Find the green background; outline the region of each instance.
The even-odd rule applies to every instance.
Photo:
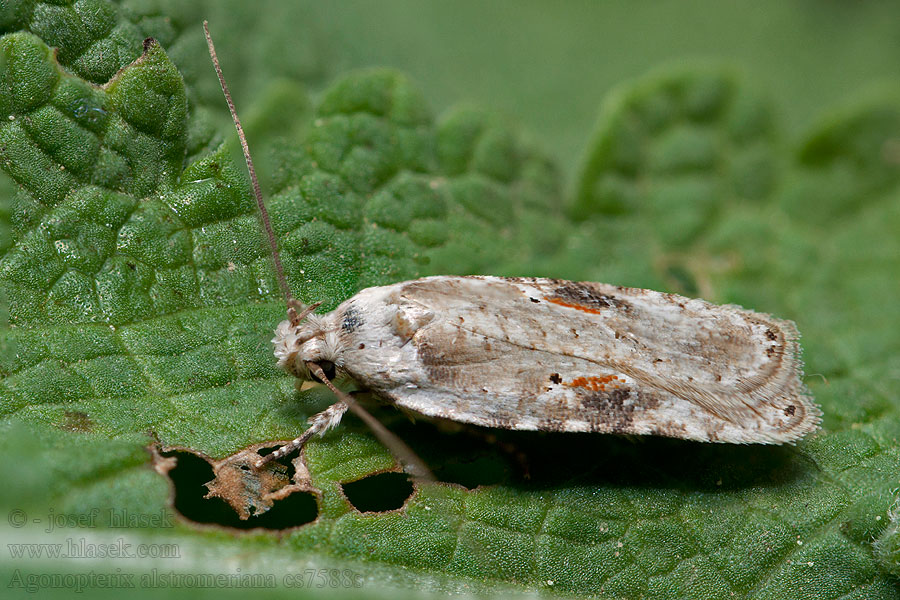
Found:
[[[102,514],[95,525],[45,534],[38,524],[2,525],[5,544],[79,539],[179,544],[180,560],[55,561],[2,555],[3,584],[30,573],[179,571],[289,574],[311,569],[350,569],[363,577],[363,589],[327,588],[314,593],[415,595],[448,591],[609,597],[896,598],[900,567],[897,496],[900,485],[900,189],[899,10],[894,3],[780,2],[517,3],[115,2],[0,2],[0,142],[3,169],[0,289],[10,324],[2,333],[0,404],[4,512]],[[402,510],[361,514],[351,506],[339,485],[393,468],[391,457],[354,418],[309,447],[306,456],[318,500],[267,514],[269,527],[300,526],[286,534],[226,532],[209,523],[236,523],[229,508],[199,499],[211,474],[201,461],[180,453],[178,508],[207,524],[111,529],[108,508],[157,515],[172,493],[143,448],[154,439],[220,459],[253,443],[293,437],[330,398],[318,391],[299,394],[275,367],[268,340],[283,312],[224,105],[205,51],[200,22],[208,18],[255,155],[293,290],[330,308],[363,287],[438,273],[548,276],[642,286],[736,304],[795,320],[803,336],[806,382],[824,412],[823,430],[793,447],[734,447],[655,439],[499,433],[497,443],[407,420],[386,407],[375,411],[430,464],[444,484],[420,487]],[[147,35],[160,41],[140,63],[115,74],[139,56]],[[398,492],[392,479],[374,499]]]
[[[615,86],[673,62],[700,60],[722,61],[738,68],[749,83],[767,95],[778,108],[780,124],[787,136],[800,136],[828,111],[868,86],[896,81],[900,74],[900,43],[895,28],[900,10],[892,2],[824,3],[811,1],[726,3],[689,1],[605,2],[578,1],[552,4],[536,1],[377,2],[356,1],[335,3],[299,2],[222,3],[204,15],[218,26],[223,61],[232,68],[236,96],[245,103],[270,82],[273,73],[295,76],[319,86],[344,69],[372,66],[394,66],[413,78],[436,113],[465,101],[507,113],[535,136],[568,174],[573,176],[591,140],[584,132],[594,124],[600,102]],[[218,91],[208,72],[204,89],[214,103]],[[241,66],[263,53],[270,63]],[[247,38],[263,39],[262,48],[247,49]],[[242,24],[238,30],[228,28],[234,22]]]

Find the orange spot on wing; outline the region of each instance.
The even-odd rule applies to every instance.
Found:
[[[598,377],[594,376],[588,377],[578,377],[569,382],[563,384],[569,387],[578,387],[587,389],[591,391],[604,391],[606,388],[606,384],[613,382],[619,379],[616,375],[607,375]],[[613,384],[613,387],[618,387],[618,384]]]
[[[603,311],[598,310],[584,305],[571,302],[556,297],[547,298],[548,302],[589,313],[596,314],[604,314]]]

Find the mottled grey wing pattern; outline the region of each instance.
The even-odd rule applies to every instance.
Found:
[[[364,382],[397,405],[422,414],[492,427],[562,431],[584,431],[653,434],[708,441],[770,443],[791,442],[817,427],[820,412],[807,396],[801,378],[794,324],[733,306],[718,306],[672,294],[600,284],[544,279],[508,279],[492,277],[433,277],[391,286],[397,307],[397,334],[406,337],[399,346],[416,367],[399,369],[393,378]]]

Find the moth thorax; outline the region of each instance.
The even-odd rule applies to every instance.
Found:
[[[343,345],[341,341],[338,327],[334,326],[329,316],[310,315],[297,326],[289,320],[281,321],[275,331],[275,337],[271,340],[275,347],[274,353],[278,360],[278,366],[296,377],[307,380],[311,378],[306,362],[323,363],[329,362],[341,367]]]

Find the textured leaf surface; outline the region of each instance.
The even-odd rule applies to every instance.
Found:
[[[186,524],[124,530],[129,539],[178,543],[183,557],[162,567],[216,573],[226,559],[248,571],[284,575],[308,568],[353,569],[369,592],[389,583],[410,589],[548,593],[618,597],[897,598],[897,489],[900,484],[899,377],[900,273],[900,93],[881,90],[831,113],[797,142],[783,134],[777,111],[736,73],[713,65],[665,68],[619,88],[604,104],[568,202],[554,163],[501,117],[475,108],[453,109],[435,119],[417,87],[396,71],[370,70],[340,77],[313,99],[295,84],[279,83],[257,99],[246,120],[262,141],[270,208],[292,288],[305,300],[324,300],[326,310],[361,288],[440,272],[542,275],[652,287],[738,304],[796,320],[804,341],[808,385],[825,412],[823,431],[792,448],[739,447],[593,436],[499,434],[499,444],[424,423],[412,425],[387,408],[377,413],[421,454],[445,484],[420,487],[401,511],[363,514],[353,509],[340,485],[392,467],[391,456],[353,419],[307,448],[312,483],[321,493],[316,520],[277,538],[261,531],[240,537]],[[284,313],[242,169],[216,131],[193,86],[204,50],[196,15],[166,4],[34,3],[3,15],[6,34],[0,41],[0,163],[14,185],[3,188],[0,287],[9,324],[0,338],[3,479],[18,485],[0,493],[3,508],[99,515],[87,534],[103,537],[114,518],[107,508],[154,515],[167,505],[170,490],[143,448],[154,439],[221,458],[255,442],[293,437],[330,399],[319,391],[299,393],[275,367],[268,339]],[[48,562],[7,561],[3,571],[46,571]],[[4,535],[19,541],[39,537],[39,527],[7,527]],[[149,566],[122,562],[110,565],[142,572]],[[140,47],[150,33],[163,43]]]

